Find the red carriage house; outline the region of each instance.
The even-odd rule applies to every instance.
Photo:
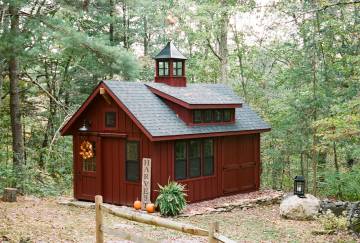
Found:
[[[149,189],[151,200],[155,201],[159,184],[166,185],[169,179],[186,185],[188,202],[194,202],[236,193],[253,191],[259,189],[260,179],[260,133],[271,130],[268,125],[228,87],[222,84],[211,84],[205,83],[187,84],[185,74],[185,58],[170,41],[163,50],[155,57],[156,65],[155,81],[150,83],[117,81],[101,81],[89,97],[63,127],[61,131],[62,135],[73,135],[74,183],[74,198],[82,200],[94,200],[94,195],[101,194],[105,202],[130,206],[138,197],[140,200],[144,183],[143,161],[151,161],[151,167],[146,168],[151,180]]]

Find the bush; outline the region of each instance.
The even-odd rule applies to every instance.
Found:
[[[355,201],[360,200],[360,165],[356,165],[358,166],[354,166],[352,170],[338,173],[334,172],[330,172],[324,173],[324,177],[325,181],[320,184],[320,189],[322,194],[328,197],[335,197],[341,200],[351,201]]]
[[[344,216],[340,216],[338,217],[329,210],[324,214],[319,216],[318,218],[325,230],[346,230],[347,228],[347,218]]]
[[[160,190],[159,191],[159,195],[156,200],[155,205],[159,207],[161,215],[166,216],[174,216],[179,215],[182,210],[186,207],[185,192],[185,186],[173,181],[168,183],[168,185],[163,186],[159,185]]]

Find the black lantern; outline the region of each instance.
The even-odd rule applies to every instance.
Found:
[[[81,132],[85,132],[89,131],[88,123],[85,119],[84,122],[82,126],[77,130]]]
[[[305,198],[305,178],[302,176],[296,176],[294,179],[294,195],[296,195],[301,198]]]

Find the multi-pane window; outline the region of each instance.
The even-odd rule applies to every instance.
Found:
[[[175,143],[175,179],[185,179],[187,175],[187,152],[186,148],[187,146],[186,142],[182,141]]]
[[[163,61],[159,61],[158,64],[158,75],[161,76],[168,76],[169,74],[169,62]]]
[[[229,122],[233,120],[233,116],[234,110],[232,109],[207,109],[205,110],[194,110],[193,113],[193,123],[202,123],[225,122]]]
[[[223,111],[221,110],[214,110],[214,121],[217,122],[221,122],[222,120],[223,115]]]
[[[229,122],[231,119],[231,110],[227,110],[229,109],[225,110],[224,109],[223,121],[225,122]]]
[[[95,172],[96,170],[96,143],[94,142],[90,142],[92,147],[92,152],[85,152],[88,153],[92,153],[92,156],[89,157],[91,158],[83,159],[83,171],[88,172]]]
[[[183,71],[182,73],[183,67],[183,63],[180,61],[176,61],[174,62],[173,63],[173,76],[183,76]]]
[[[213,139],[205,139],[203,140],[199,139],[195,139],[197,140],[179,141],[175,143],[175,179],[178,180],[182,179],[198,177],[203,176],[209,176],[214,174],[214,168]]]
[[[207,123],[212,122],[212,117],[213,113],[212,110],[205,110],[204,113],[204,122]]]
[[[105,112],[105,127],[110,128],[115,128],[116,126],[116,112]]]
[[[140,177],[139,174],[140,169],[139,152],[139,142],[135,141],[127,141],[126,146],[126,180],[129,181],[138,181]]]
[[[193,114],[193,119],[194,123],[201,123],[202,121],[202,111],[200,110],[195,110]]]
[[[201,175],[201,140],[190,140],[188,144],[188,155],[189,173],[189,177],[197,177]]]
[[[213,140],[211,139],[206,139],[205,141],[204,139],[203,145],[204,163],[203,161],[204,166],[203,173],[204,176],[212,175],[214,171],[214,163],[213,144]]]

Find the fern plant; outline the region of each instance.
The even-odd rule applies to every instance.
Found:
[[[156,207],[159,206],[160,214],[164,216],[175,216],[180,214],[182,210],[186,207],[185,192],[185,186],[174,181],[167,183],[167,185],[163,186],[162,186],[158,184],[160,191],[159,189],[159,194],[157,198],[155,203]]]

